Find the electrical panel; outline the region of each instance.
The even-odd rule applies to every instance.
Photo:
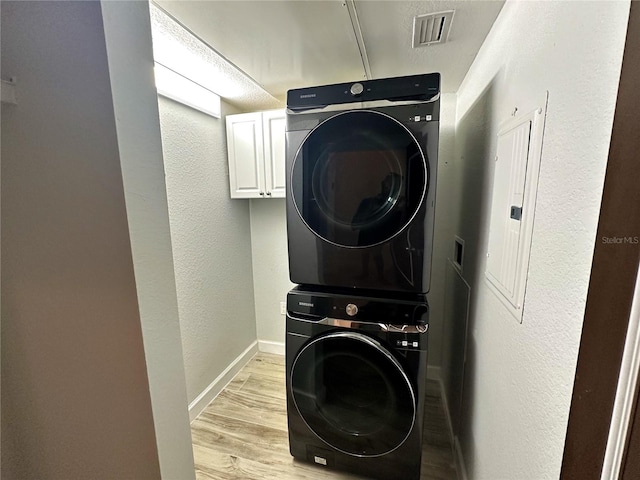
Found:
[[[498,133],[497,144],[497,154],[495,164],[488,248],[485,274],[491,288],[518,321],[522,323],[522,316],[532,234],[544,122],[545,108],[540,108],[528,114],[516,117],[505,124]]]

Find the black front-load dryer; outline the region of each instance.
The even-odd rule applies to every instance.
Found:
[[[440,74],[430,74],[290,90],[287,97],[286,142],[287,183],[287,222],[290,278],[293,283],[322,286],[355,288],[402,292],[428,292],[430,280],[435,200],[439,126],[439,96]]]
[[[306,290],[296,287],[287,296],[286,347],[287,402],[290,451],[295,458],[331,469],[350,471],[371,478],[390,480],[417,480],[420,476],[423,416],[427,361],[428,306],[422,299],[386,301],[382,299]]]

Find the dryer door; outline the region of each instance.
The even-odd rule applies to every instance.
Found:
[[[350,455],[368,457],[384,455],[398,448],[410,434],[416,419],[416,398],[413,386],[397,359],[377,341],[365,335],[353,332],[337,331],[314,339],[301,349],[294,361],[291,373],[291,389],[296,407],[309,428],[322,440],[332,447]]]
[[[298,213],[307,226],[318,236],[331,243],[344,247],[366,247],[382,243],[399,234],[415,216],[426,193],[428,184],[427,162],[415,137],[402,123],[383,113],[371,110],[345,112],[330,117],[311,131],[301,145],[294,160],[291,172],[291,194]]]

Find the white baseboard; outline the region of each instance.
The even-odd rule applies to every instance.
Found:
[[[458,480],[467,480],[468,478],[465,465],[461,447],[457,437],[455,437],[454,444],[454,453],[455,459],[456,469]]]
[[[253,357],[258,351],[258,342],[255,341],[243,352],[192,402],[189,405],[189,414],[191,423],[206,408],[235,376]]]
[[[280,355],[285,356],[285,344],[282,342],[277,342],[262,340],[258,340],[258,351],[268,353]]]

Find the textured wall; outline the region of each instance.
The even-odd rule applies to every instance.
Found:
[[[100,2],[2,2],[2,75],[18,77],[18,106],[2,106],[2,472],[7,479],[135,478],[140,479],[160,478],[160,473],[132,257]]]
[[[174,259],[188,398],[190,403],[256,339],[256,329],[252,273],[250,220],[248,202],[229,199],[229,190],[224,117],[217,119],[160,96],[159,104]],[[223,114],[237,112],[223,102]]]
[[[458,92],[456,140],[456,179],[459,216],[456,229],[467,242],[465,278],[470,283],[472,297],[461,443],[470,479],[528,479],[557,478],[559,474],[597,223],[629,7],[629,2],[507,2]],[[523,322],[519,325],[485,284],[484,271],[491,196],[492,173],[498,126],[510,117],[515,108],[524,114],[541,105],[548,89],[549,98]]]
[[[285,317],[280,314],[280,302],[286,301],[286,293],[295,286],[289,281],[285,209],[285,199],[256,199],[251,201],[251,229],[256,318],[258,340],[283,344],[285,340]]]

